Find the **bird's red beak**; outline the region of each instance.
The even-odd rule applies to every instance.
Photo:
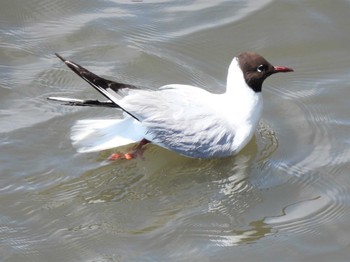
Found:
[[[275,73],[284,72],[293,72],[294,70],[290,68],[282,66],[275,66],[274,69]]]

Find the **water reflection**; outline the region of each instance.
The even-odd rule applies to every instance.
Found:
[[[203,160],[189,159],[155,146],[150,146],[145,154],[145,160],[130,161],[111,163],[86,172],[80,176],[41,191],[40,195],[52,200],[45,204],[44,208],[53,212],[58,209],[63,208],[68,202],[82,205],[79,210],[66,211],[68,217],[83,213],[85,217],[94,217],[94,224],[81,224],[77,221],[70,227],[76,230],[87,228],[93,228],[98,231],[112,230],[108,233],[122,232],[129,237],[133,235],[164,235],[168,232],[180,232],[186,228],[186,238],[192,238],[200,234],[208,240],[215,236],[206,234],[213,229],[220,236],[223,232],[226,236],[228,228],[235,235],[240,231],[240,215],[260,201],[259,194],[246,177],[253,155],[243,153],[237,156],[223,160]],[[228,220],[222,225],[212,226],[212,222],[218,219]],[[208,221],[202,218],[206,214],[212,214],[212,219]],[[114,219],[108,222],[103,217],[109,217],[113,214]],[[105,221],[98,223],[104,227],[96,227],[96,221]],[[117,220],[118,227],[114,227]]]
[[[217,245],[222,246],[234,246],[253,243],[264,237],[268,235],[272,232],[272,227],[264,222],[264,220],[257,220],[259,221],[254,221],[250,222],[248,227],[246,229],[238,230],[234,230],[231,232],[227,232],[227,234],[223,234],[223,232],[220,232],[216,238],[213,238],[213,240]]]

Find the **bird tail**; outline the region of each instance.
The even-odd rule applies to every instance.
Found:
[[[146,131],[137,120],[130,117],[127,117],[123,119],[108,119],[86,120],[80,120],[72,127],[71,138],[73,146],[78,149],[76,151],[83,153],[100,151],[125,145],[137,142],[144,138]]]

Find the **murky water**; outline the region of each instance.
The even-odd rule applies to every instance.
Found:
[[[0,261],[350,261],[350,160],[349,139],[350,56],[349,1],[86,1],[4,0],[0,12],[0,157],[1,165],[0,188]],[[234,55],[242,50],[252,50],[262,54],[274,64],[289,66],[295,69],[294,73],[275,76],[266,80],[263,92],[265,106],[261,123],[255,137],[239,155],[225,159],[209,160],[189,159],[152,145],[145,151],[145,160],[105,162],[111,151],[87,154],[77,154],[69,141],[70,128],[77,119],[112,117],[120,112],[112,109],[74,108],[48,102],[45,97],[53,95],[95,99],[99,94],[65,67],[53,54],[57,52],[108,78],[155,89],[163,84],[174,83],[198,85],[213,92],[224,91],[227,67]]]

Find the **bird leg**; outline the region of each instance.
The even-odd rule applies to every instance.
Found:
[[[146,139],[142,139],[138,144],[132,147],[130,152],[123,154],[125,153],[114,153],[107,159],[112,161],[115,160],[122,159],[129,160],[134,159],[140,156],[141,157],[143,156],[144,148],[145,145],[151,142]]]

